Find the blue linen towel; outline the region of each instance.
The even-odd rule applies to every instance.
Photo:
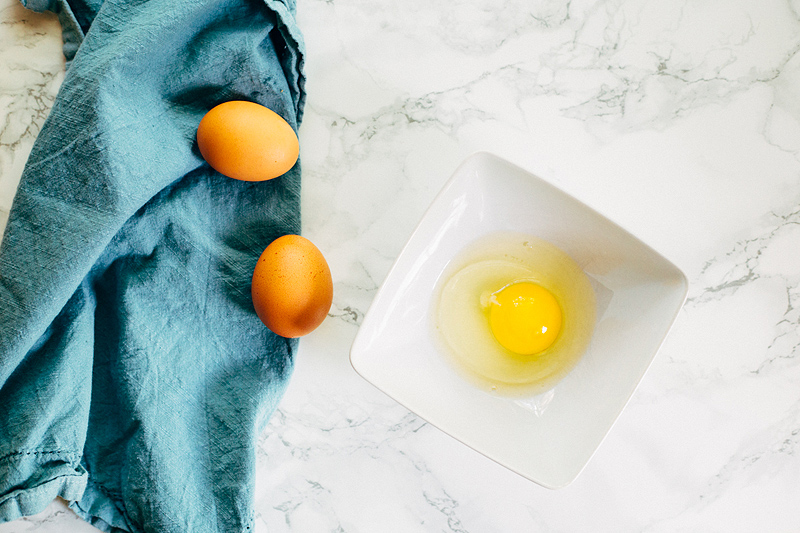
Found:
[[[257,184],[224,178],[204,163],[195,144],[195,130],[204,113],[220,102],[237,99],[256,101],[274,110],[297,129],[304,105],[303,42],[294,20],[295,0],[22,0],[28,8],[58,12],[64,31],[64,52],[69,62],[65,80],[29,157],[11,211],[0,252],[0,523],[39,512],[59,495],[82,517],[103,531],[224,532],[251,531],[256,440],[288,383],[297,342],[274,335],[259,322],[250,300],[250,278],[259,254],[275,237],[300,230],[300,164],[282,177]]]

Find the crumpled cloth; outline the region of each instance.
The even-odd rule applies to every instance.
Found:
[[[0,249],[0,523],[42,511],[57,495],[69,501],[74,512],[105,532],[236,532],[252,530],[256,440],[284,392],[298,342],[273,335],[257,318],[250,299],[250,276],[261,252],[275,237],[300,231],[300,164],[284,176],[266,182],[247,183],[220,176],[201,159],[194,136],[202,116],[216,104],[233,99],[253,100],[274,110],[297,129],[304,102],[303,42],[294,18],[295,0],[26,0],[28,9],[57,11],[64,28],[64,52],[69,62],[65,79],[25,167]]]

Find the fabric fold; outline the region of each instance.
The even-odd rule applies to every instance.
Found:
[[[76,500],[82,496],[86,487],[86,473],[78,464],[73,472],[62,474],[46,480],[42,480],[39,484],[29,488],[21,488],[10,492],[0,498],[0,515],[7,521],[14,520],[41,512],[45,507],[57,497],[67,500]],[[54,458],[56,454],[52,454],[50,459]]]
[[[26,0],[27,8],[56,11],[64,27],[64,53],[70,63],[62,87],[32,150],[15,197],[0,252],[0,522],[41,511],[57,494],[71,501],[77,513],[104,531],[245,531],[251,526],[255,447],[258,435],[283,393],[291,373],[297,342],[274,335],[258,321],[250,300],[250,276],[261,251],[279,235],[300,232],[300,166],[269,182],[247,183],[220,176],[201,159],[194,135],[201,117],[215,104],[236,99],[255,101],[275,111],[297,129],[304,104],[303,42],[294,20],[294,3],[275,0],[107,0],[103,2]],[[71,461],[42,461],[26,452],[58,451]]]

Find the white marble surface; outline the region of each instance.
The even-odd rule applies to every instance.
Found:
[[[256,498],[257,530],[267,532],[557,532],[578,531],[711,532],[800,531],[800,0],[571,0],[299,0],[298,18],[307,40],[308,105],[300,136],[304,169],[304,231],[327,255],[335,281],[334,308],[325,324],[302,341],[291,386],[259,444]],[[349,346],[375,292],[425,208],[459,162],[475,150],[489,150],[543,175],[633,232],[683,268],[691,283],[689,299],[665,344],[621,417],[581,476],[565,490],[549,491],[513,474],[433,428],[364,382],[348,365]],[[55,18],[28,13],[13,0],[0,0],[0,226],[4,223],[26,155],[62,80],[59,29]],[[39,516],[0,526],[0,532],[94,532],[57,501]]]

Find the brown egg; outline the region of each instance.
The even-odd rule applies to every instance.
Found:
[[[229,101],[216,106],[205,115],[198,126],[197,135],[198,146],[203,157],[215,170],[229,177],[245,181],[262,181],[272,179],[282,175],[293,167],[299,155],[299,144],[297,136],[292,128],[283,118],[273,111],[261,105],[246,101]]]
[[[261,320],[270,330],[283,337],[292,338],[303,336],[314,330],[322,323],[331,307],[333,294],[332,278],[327,262],[317,247],[306,238],[296,235],[285,235],[275,240],[264,250],[257,263],[253,273],[251,295],[256,312]]]

